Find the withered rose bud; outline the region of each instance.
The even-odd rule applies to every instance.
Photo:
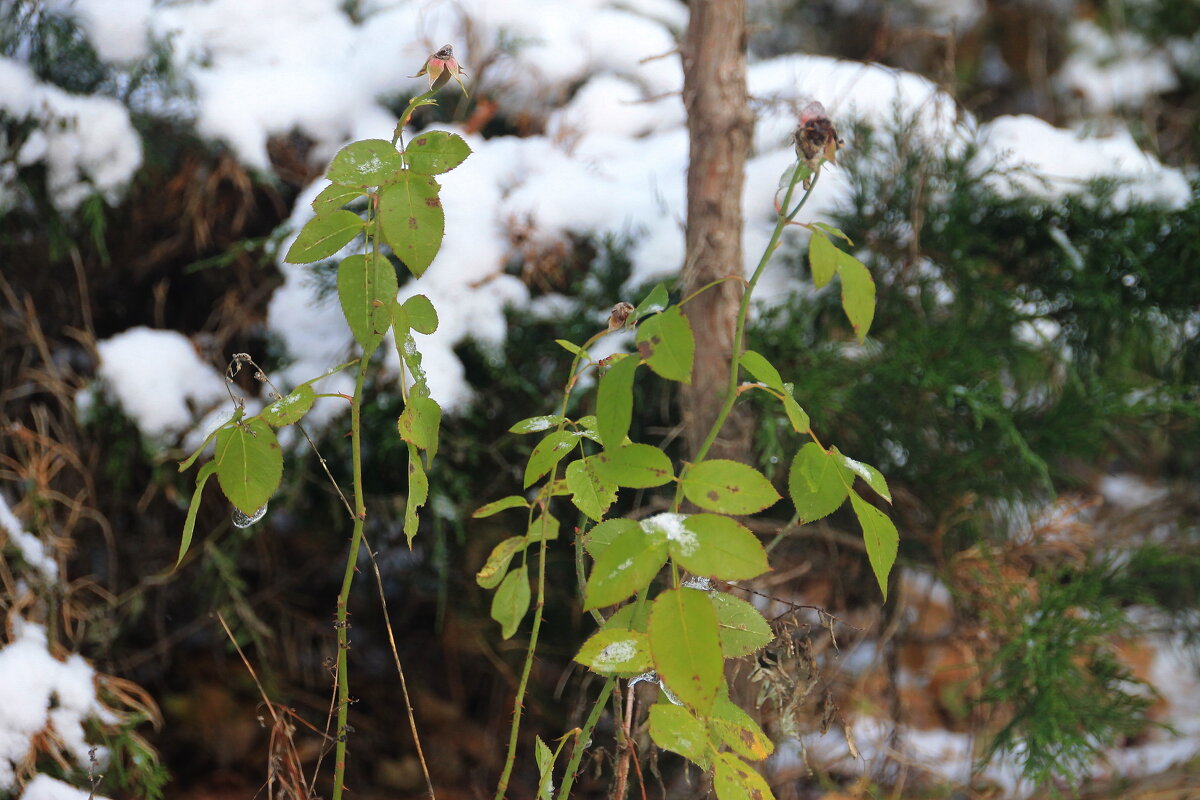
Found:
[[[624,327],[635,308],[631,303],[623,301],[613,306],[610,315],[608,326],[610,331],[614,331]]]
[[[798,127],[794,135],[797,154],[815,175],[824,161],[835,164],[838,149],[844,146],[844,141],[840,139],[823,105],[817,101],[812,101],[801,111]],[[805,188],[809,186],[809,181],[805,180]]]
[[[447,44],[430,56],[417,74],[411,77],[427,75],[431,91],[439,89],[448,82],[449,78],[454,78],[466,94],[466,90],[461,77],[467,74],[454,57],[452,45]]]

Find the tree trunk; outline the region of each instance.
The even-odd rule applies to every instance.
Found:
[[[752,117],[747,106],[744,0],[694,0],[690,5],[690,20],[682,50],[685,106],[688,114],[690,158],[687,182],[688,203],[683,288],[685,295],[717,279],[731,275],[743,276],[741,197],[744,180],[744,164],[752,129]],[[730,281],[708,290],[684,306],[696,336],[696,356],[691,385],[683,389],[683,418],[689,454],[696,454],[717,415],[726,391],[737,310],[742,292],[741,284]],[[734,411],[709,455],[724,457],[743,457],[748,453],[751,430],[749,417]]]

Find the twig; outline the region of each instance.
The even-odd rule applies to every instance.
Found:
[[[627,686],[624,718],[622,722],[622,740],[620,744],[621,754],[617,769],[614,791],[612,796],[613,800],[624,800],[628,775],[629,763],[633,750],[631,731],[636,692],[633,686]]]
[[[429,795],[430,800],[436,800],[436,796],[420,740],[411,699],[408,690],[406,679],[398,653],[383,588],[381,576],[375,553],[364,537],[364,544],[375,574],[380,604],[384,617],[390,648],[399,677],[410,728]]]

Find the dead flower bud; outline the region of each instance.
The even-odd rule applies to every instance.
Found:
[[[447,44],[429,57],[417,74],[410,77],[417,77],[427,75],[431,91],[439,89],[447,83],[450,78],[456,79],[465,94],[467,93],[461,77],[467,74],[454,57],[452,45]]]
[[[812,101],[801,111],[798,127],[794,135],[796,151],[798,155],[815,175],[824,161],[836,165],[837,150],[844,146],[844,142],[838,135],[823,105],[817,101]],[[810,185],[810,180],[805,180],[805,189]]]
[[[609,331],[614,331],[624,327],[635,308],[631,303],[623,301],[613,306],[610,315],[608,325]]]

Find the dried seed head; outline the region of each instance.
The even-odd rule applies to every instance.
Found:
[[[623,301],[613,306],[610,315],[608,325],[609,331],[614,331],[624,327],[635,308],[631,303]]]
[[[466,90],[461,78],[467,74],[454,57],[452,45],[446,44],[428,58],[418,73],[412,77],[427,75],[431,91],[441,88],[451,78],[457,81],[465,94]]]
[[[840,138],[823,105],[817,101],[812,101],[800,112],[799,123],[794,136],[797,154],[815,175],[824,160],[836,165],[837,150],[844,145],[844,141]]]

